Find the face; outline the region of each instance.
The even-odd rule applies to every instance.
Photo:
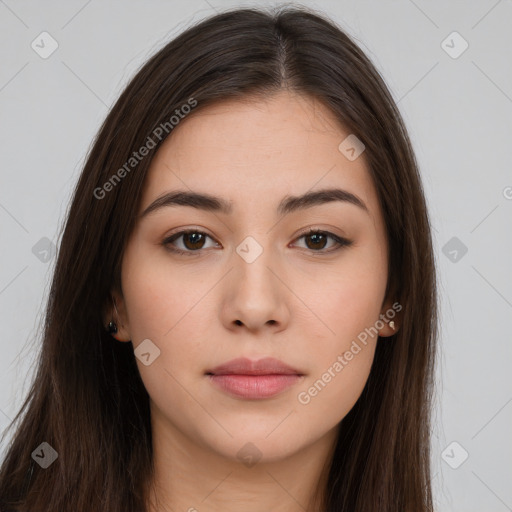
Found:
[[[122,292],[116,294],[119,330],[116,338],[133,343],[142,380],[150,396],[153,426],[194,446],[233,460],[252,450],[268,461],[288,456],[328,436],[355,404],[368,378],[378,337],[367,332],[392,305],[384,297],[387,281],[387,239],[379,202],[363,156],[349,160],[338,146],[350,133],[343,130],[329,110],[312,98],[282,91],[266,100],[229,101],[196,111],[182,121],[154,156],[145,185],[138,220],[122,259]],[[259,377],[239,367],[221,372],[215,368],[236,358],[258,361],[271,356],[291,368],[289,375],[280,367],[265,365]],[[176,191],[214,196],[220,200],[186,205],[184,195],[179,203],[154,201]],[[296,197],[336,188],[354,195],[353,202],[333,193],[308,201],[292,201]],[[381,337],[393,334],[388,325],[378,330]]]

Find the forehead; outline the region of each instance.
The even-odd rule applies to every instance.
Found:
[[[379,206],[376,194],[363,154],[352,162],[339,151],[339,144],[350,134],[341,124],[331,111],[320,102],[308,96],[283,91],[263,99],[230,100],[200,108],[181,121],[160,147],[151,164],[146,181],[140,211],[144,210],[153,200],[166,192],[175,189],[205,192],[227,199],[233,205],[233,214],[241,213],[251,205],[275,209],[285,195],[303,195],[306,191],[336,187],[354,193],[366,203],[372,217]]]

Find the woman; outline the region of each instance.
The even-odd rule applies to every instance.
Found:
[[[74,511],[268,510],[279,511],[432,511],[429,440],[437,319],[436,279],[429,221],[417,165],[402,119],[378,71],[352,40],[330,21],[306,9],[285,9],[270,13],[249,8],[218,14],[186,30],[149,59],[127,86],[100,129],[77,184],[61,242],[47,309],[41,356],[32,388],[15,420],[16,430],[0,470],[0,506],[1,510]]]

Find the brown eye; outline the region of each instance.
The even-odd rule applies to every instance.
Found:
[[[192,255],[197,252],[205,248],[205,240],[211,237],[205,233],[197,230],[185,230],[174,234],[163,241],[162,243],[168,250],[182,254]],[[180,239],[182,239],[182,247],[176,247],[174,243]]]
[[[189,249],[194,250],[203,248],[205,238],[203,233],[195,232],[189,232],[182,235],[183,237],[183,242],[185,246]]]
[[[303,238],[311,240],[311,245],[307,244],[309,249],[324,249],[326,245],[327,241],[329,237],[322,233],[312,233],[314,234],[307,235]]]
[[[297,240],[304,239],[306,240],[306,248],[314,252],[325,253],[329,253],[337,250],[343,247],[350,246],[353,242],[344,238],[337,236],[329,232],[312,229],[300,236]],[[329,239],[334,240],[335,244],[334,249],[325,249]]]
[[[169,251],[190,256],[200,254],[201,250],[206,248],[205,243],[207,239],[213,239],[207,234],[198,230],[185,230],[174,234],[164,240],[162,243]],[[306,249],[319,254],[324,254],[333,252],[343,247],[350,246],[353,242],[344,238],[336,236],[332,233],[325,231],[312,229],[300,236],[297,240],[306,239]],[[335,242],[333,247],[326,249],[329,239]],[[177,247],[177,242],[181,239],[181,247]]]

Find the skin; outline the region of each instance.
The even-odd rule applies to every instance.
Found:
[[[122,260],[122,291],[111,290],[118,308],[113,315],[119,327],[116,340],[133,343],[134,349],[146,338],[159,348],[160,354],[148,367],[137,359],[140,374],[150,397],[155,469],[150,510],[248,512],[267,510],[282,512],[315,510],[316,490],[324,490],[326,471],[336,438],[337,426],[357,401],[368,378],[378,337],[370,337],[359,353],[306,404],[299,403],[297,394],[309,389],[365,329],[373,325],[393,304],[384,296],[387,282],[387,238],[379,201],[363,155],[351,162],[337,148],[349,134],[325,106],[309,97],[283,90],[265,99],[231,100],[198,110],[182,120],[155,155],[145,184],[139,214],[165,192],[180,189],[209,193],[232,201],[233,214],[203,211],[187,206],[164,207],[138,220]],[[256,359],[272,355],[304,373],[300,382],[276,396],[261,400],[236,399],[215,388],[204,374],[206,370],[240,356]],[[283,197],[336,186],[354,193],[367,205],[368,212],[348,202],[331,202],[279,217],[275,209]],[[194,255],[172,254],[162,243],[170,234],[191,227],[209,235],[202,244],[182,236],[173,245]],[[353,245],[335,250],[337,242],[330,238],[323,245],[300,232],[310,226],[351,240]],[[254,238],[264,251],[250,264],[235,251],[248,235]],[[249,442],[262,458],[249,468],[236,455]],[[378,333],[384,338],[395,332],[386,324]]]

